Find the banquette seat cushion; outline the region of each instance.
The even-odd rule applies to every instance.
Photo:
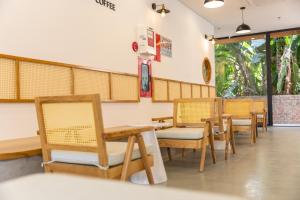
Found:
[[[203,138],[204,130],[204,128],[180,128],[174,127],[168,129],[156,131],[157,138],[162,139],[184,139],[188,140],[199,139]]]
[[[262,114],[258,114],[257,117],[259,119],[263,119],[264,117],[264,115]]]
[[[252,123],[251,119],[233,119],[232,121],[232,125],[235,126],[250,126]]]
[[[95,166],[99,165],[98,156],[98,154],[94,153],[85,152],[69,151],[57,150],[53,150],[51,153],[51,158],[53,162],[71,163],[74,164],[91,165],[95,165]],[[106,142],[106,148],[108,156],[108,162],[109,166],[115,166],[123,163],[126,151],[127,146],[127,142]],[[139,149],[137,144],[135,144],[132,155],[132,159],[136,159],[140,158],[140,154]],[[152,146],[147,146],[146,144],[147,152],[147,153],[151,153],[152,151]]]

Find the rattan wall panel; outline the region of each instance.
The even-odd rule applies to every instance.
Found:
[[[182,98],[192,98],[192,88],[191,84],[183,83],[181,84]]]
[[[8,59],[0,58],[0,99],[16,99],[17,97],[16,74],[16,63],[14,60]]]
[[[199,85],[192,85],[192,98],[201,98],[201,86]]]
[[[209,87],[207,86],[201,86],[201,90],[202,98],[209,98]]]
[[[20,62],[20,99],[33,99],[38,96],[51,96],[72,95],[72,75],[71,68],[65,67],[56,66],[30,62]]]
[[[153,84],[153,100],[156,101],[168,101],[168,81],[166,80],[154,79]]]
[[[79,95],[92,94],[100,94],[101,100],[109,100],[110,98],[110,86],[109,73],[90,70],[80,69],[74,69],[74,93]]]
[[[111,90],[112,100],[119,101],[139,101],[139,94],[138,77],[136,76],[125,75],[117,74],[112,74],[111,77]]]
[[[215,87],[210,87],[209,91],[209,95],[211,99],[212,98],[216,97],[216,91]]]
[[[181,89],[180,82],[170,81],[168,81],[169,87],[168,85],[169,89],[168,87],[169,91],[169,100],[172,101],[175,99],[180,99],[181,97]]]

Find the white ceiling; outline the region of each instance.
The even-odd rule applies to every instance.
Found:
[[[215,37],[222,37],[232,36],[236,35],[235,33],[236,27],[242,23],[240,7],[245,6],[246,7],[245,14],[245,23],[251,26],[252,30],[252,33],[263,32],[275,30],[293,28],[300,27],[300,0],[225,0],[225,6],[215,9],[208,9],[203,6],[205,0],[178,0],[180,1],[199,15],[203,17],[215,26]]]

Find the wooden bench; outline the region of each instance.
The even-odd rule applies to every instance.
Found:
[[[23,138],[8,140],[0,141],[0,161],[17,159],[26,157],[30,157],[40,155],[42,154],[40,141],[39,136],[35,136],[33,137]]]

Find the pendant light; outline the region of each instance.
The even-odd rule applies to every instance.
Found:
[[[244,7],[239,8],[241,9],[242,15],[242,24],[237,27],[236,32],[238,34],[243,34],[250,33],[251,31],[251,30],[250,26],[244,23],[244,11],[246,8]]]
[[[204,7],[209,8],[218,8],[223,6],[224,4],[224,0],[205,0],[204,3]]]

